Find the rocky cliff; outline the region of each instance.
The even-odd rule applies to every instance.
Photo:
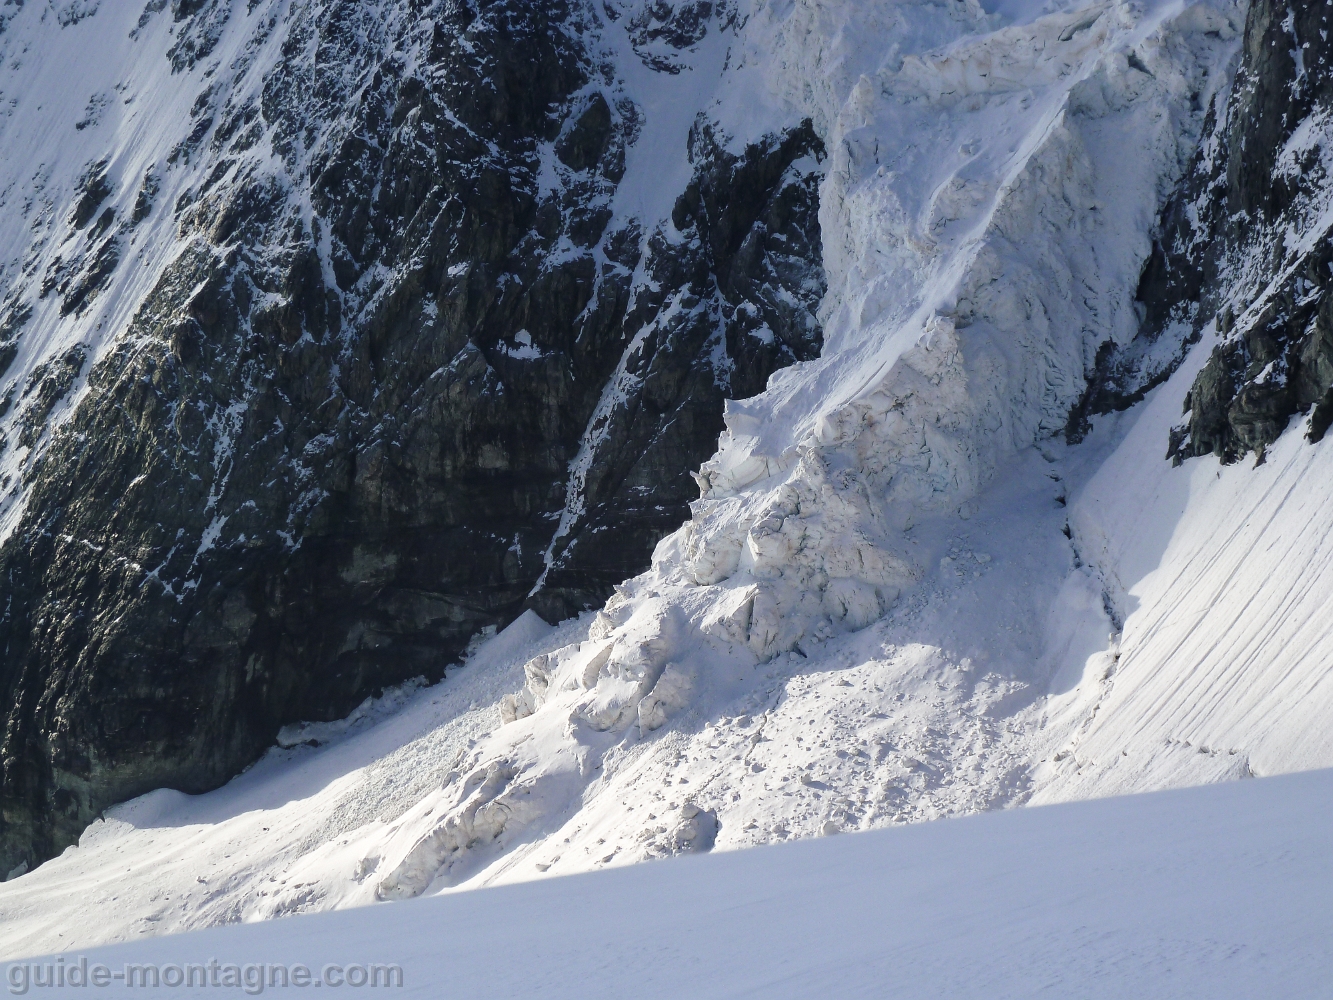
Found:
[[[1184,402],[1185,417],[1164,445],[1173,461],[1214,453],[1227,463],[1253,452],[1259,462],[1295,416],[1303,413],[1308,440],[1320,441],[1333,419],[1333,298],[1326,293],[1333,282],[1333,247],[1329,239],[1333,191],[1328,170],[1333,160],[1333,41],[1329,41],[1330,15],[1326,5],[1255,0],[1249,5],[1242,52],[1232,87],[1209,108],[1206,131],[1192,168],[1167,206],[1138,293],[1145,320],[1138,338],[1124,350],[1106,344],[1088,395],[1071,418],[1071,437],[1080,438],[1089,413],[1125,408],[1172,372],[1190,346],[1206,338],[1212,351]]]
[[[725,398],[756,394],[774,370],[820,351],[815,309],[823,295],[817,189],[824,149],[808,121],[737,137],[696,106],[675,134],[660,127],[651,82],[707,75],[691,61],[724,47],[734,16],[721,5],[518,0],[249,0],[154,0],[131,18],[120,4],[9,5],[4,36],[14,106],[66,139],[35,180],[19,174],[4,196],[23,209],[5,272],[0,330],[7,455],[0,680],[5,696],[0,871],[58,853],[106,805],[163,785],[195,792],[218,785],[254,759],[284,722],[338,717],[381,687],[419,675],[437,679],[473,636],[532,606],[554,620],[603,600],[614,584],[645,567],[655,541],[682,521],[697,490],[689,474],[715,447]],[[28,48],[93,47],[106,34],[116,42],[70,89],[73,109],[22,75]],[[687,168],[664,217],[638,210],[621,189],[649,178],[635,151],[646,141]],[[8,122],[7,144],[39,126],[21,117]]]

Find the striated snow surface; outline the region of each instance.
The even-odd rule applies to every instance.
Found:
[[[627,583],[600,613],[553,628],[528,615],[488,642],[437,688],[394,692],[344,726],[298,732],[222,790],[194,798],[163,790],[113,809],[64,855],[0,887],[0,943],[13,956],[181,930],[1015,806],[1333,765],[1327,602],[1333,553],[1327,539],[1328,444],[1306,445],[1294,426],[1257,469],[1199,458],[1175,469],[1161,457],[1189,383],[1215,342],[1206,336],[1171,380],[1070,448],[1057,439],[1102,342],[1126,343],[1139,326],[1132,298],[1158,211],[1193,155],[1207,109],[1229,86],[1244,10],[1230,2],[894,3],[752,0],[729,30],[703,45],[673,91],[743,138],[748,108],[762,121],[812,117],[830,152],[821,200],[829,291],[822,359],[780,371],[764,395],[730,405],[718,454],[701,469],[692,520],[659,545],[651,571]],[[677,169],[676,137],[694,117],[662,100],[630,165],[644,189],[619,211],[660,212],[650,166]]]

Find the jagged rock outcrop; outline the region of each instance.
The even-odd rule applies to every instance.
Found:
[[[591,593],[603,597],[645,563],[654,543],[682,523],[699,489],[689,474],[712,452],[723,428],[721,400],[758,395],[774,368],[818,354],[821,333],[814,315],[825,291],[822,271],[810,265],[821,256],[815,165],[825,152],[810,123],[746,148],[740,155],[727,152],[703,118],[690,133],[690,154],[696,173],[672,211],[673,237],[652,233],[645,259],[647,286],[638,292],[623,326],[638,332],[593,419],[567,491],[566,511],[548,553],[549,566],[533,599],[538,610],[554,621],[584,607]]]
[[[9,705],[0,750],[0,871],[59,852],[106,805],[162,785],[193,791],[216,786],[257,756],[287,721],[338,717],[381,686],[441,671],[475,633],[532,605],[553,618],[603,600],[613,584],[645,567],[656,539],[682,521],[697,491],[689,474],[715,447],[725,398],[757,393],[774,370],[820,350],[814,310],[823,293],[816,186],[823,150],[809,122],[739,147],[701,115],[687,141],[694,174],[668,221],[618,215],[613,202],[645,118],[602,40],[621,12],[640,46],[686,48],[728,22],[710,3],[644,7],[527,0],[310,1],[293,5],[153,0],[134,32],[171,20],[171,79],[200,87],[186,129],[146,172],[123,173],[114,156],[89,163],[69,211],[50,222],[60,254],[41,243],[4,293],[2,352],[21,342],[35,304],[58,300],[60,316],[84,316],[127,269],[138,228],[169,212],[180,249],[105,348],[72,347],[10,387],[12,445],[28,449],[8,500],[17,519],[1,549],[0,685]],[[72,411],[54,428],[51,415],[67,397]],[[242,32],[229,63],[218,56]]]
[[[1190,172],[1164,213],[1155,251],[1144,272],[1139,294],[1145,317],[1140,336],[1124,350],[1105,349],[1099,357],[1099,374],[1070,423],[1071,437],[1080,437],[1091,414],[1129,406],[1176,368],[1188,346],[1207,336],[1217,341],[1185,400],[1186,421],[1172,432],[1166,451],[1175,460],[1214,453],[1229,463],[1252,451],[1261,457],[1297,414],[1308,414],[1307,435],[1317,442],[1333,420],[1333,300],[1327,293],[1333,279],[1329,208],[1333,201],[1328,165],[1333,159],[1333,43],[1329,38],[1330,16],[1327,6],[1255,0],[1249,7],[1240,66],[1229,94],[1210,109],[1207,133]]]

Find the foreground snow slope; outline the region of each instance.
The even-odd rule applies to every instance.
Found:
[[[148,941],[83,953],[119,972],[125,963],[304,963],[319,977],[325,964],[397,963],[404,969],[402,996],[533,997],[835,997],[978,997],[1236,998],[1333,996],[1333,909],[1333,771],[1005,813],[538,882],[405,903]],[[140,996],[163,992],[115,985],[97,995]],[[207,989],[173,992],[175,996],[210,995]]]

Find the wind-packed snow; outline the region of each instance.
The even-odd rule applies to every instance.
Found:
[[[191,964],[253,994],[287,995],[290,990],[268,986],[271,964],[322,983],[357,982],[370,966],[401,968],[403,987],[371,991],[412,998],[451,994],[478,998],[723,997],[977,997],[1184,998],[1329,997],[1333,965],[1327,943],[1333,934],[1333,773],[1326,772],[1005,813],[479,891],[367,910],[359,909],[92,950],[64,949],[65,966],[105,967],[107,977],[148,964],[175,983]],[[6,983],[47,977],[56,960],[26,959],[11,948],[5,955]],[[111,997],[214,995],[217,988],[146,989],[136,985],[71,991]],[[31,986],[29,997],[54,993]]]
[[[344,725],[284,732],[283,745],[221,790],[195,798],[163,790],[113,809],[62,856],[0,887],[0,953],[26,954],[856,830],[1020,805],[1333,766],[1328,614],[1327,444],[1307,445],[1294,425],[1258,469],[1198,458],[1174,469],[1162,456],[1190,382],[1216,341],[1207,335],[1173,378],[1072,448],[1058,438],[1101,344],[1127,342],[1139,326],[1132,299],[1159,210],[1192,156],[1208,106],[1230,84],[1244,11],[1233,2],[750,2],[663,77],[608,26],[605,46],[646,117],[615,210],[662,221],[688,173],[683,141],[696,112],[705,110],[738,142],[809,116],[830,150],[820,209],[828,280],[823,357],[779,372],[762,396],[734,403],[690,522],[660,544],[650,571],[626,583],[600,613],[552,628],[526,615],[433,688],[395,691]],[[984,957],[961,963],[946,934],[938,952],[884,951],[882,942],[972,920],[997,930],[995,954],[1030,954],[1024,973],[1082,985],[1100,968],[1130,969],[1108,995],[1147,995],[1138,982],[1236,989],[1271,970],[1267,941],[1285,942],[1292,977],[1318,971],[1295,936],[1272,936],[1246,906],[1234,941],[1205,922],[1228,905],[1208,863],[1142,865],[1171,833],[1170,810],[1213,801],[1240,840],[1189,835],[1170,857],[1230,859],[1279,835],[1235,809],[1316,809],[1272,792],[1238,789],[940,826],[799,852],[719,860],[680,872],[762,871],[763,858],[846,858],[847,911],[814,924],[846,939],[847,961],[795,964],[783,987],[805,996],[819,976],[864,967],[866,976],[957,976],[958,995],[987,976]],[[919,882],[912,907],[885,913],[862,852],[911,843],[960,875],[938,892],[956,897],[993,854],[986,831],[1032,843],[1024,881],[985,900],[994,921],[935,907]],[[575,908],[618,929],[635,921],[579,902],[580,881],[472,898]],[[1199,903],[1135,911],[1132,873],[1153,888],[1170,876]],[[1152,937],[1128,939],[1074,903],[1081,884]],[[448,926],[483,927],[487,902],[435,901]],[[617,876],[630,893],[674,893],[654,870]],[[1033,914],[1039,885],[1069,901],[1060,921]],[[550,981],[587,983],[582,967],[550,966]],[[1268,789],[1324,789],[1323,776],[1264,785]],[[1101,817],[1071,833],[1051,816]],[[666,903],[634,915],[672,925]],[[832,994],[877,991],[868,977]],[[701,915],[688,933],[717,934]],[[1304,868],[1287,887],[1310,890]],[[763,947],[791,953],[777,933]]]

